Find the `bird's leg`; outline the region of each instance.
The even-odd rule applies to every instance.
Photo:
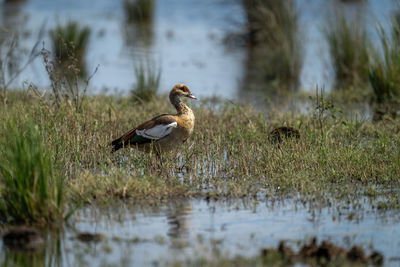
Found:
[[[154,149],[156,155],[157,161],[157,166],[158,172],[161,176],[162,171],[164,168],[164,161],[163,156],[160,150],[156,148],[155,147],[155,151]]]

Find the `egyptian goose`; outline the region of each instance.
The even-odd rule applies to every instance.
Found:
[[[195,119],[193,112],[185,103],[181,101],[181,96],[193,99],[197,99],[186,85],[182,84],[177,84],[172,89],[169,95],[170,102],[177,110],[177,115],[164,114],[157,116],[150,120],[143,123],[129,131],[111,143],[112,147],[112,151],[116,151],[124,147],[133,146],[143,151],[150,151],[153,147],[159,152],[172,150],[187,140],[193,131]]]

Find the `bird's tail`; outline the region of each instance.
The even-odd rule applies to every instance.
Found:
[[[115,152],[120,149],[124,147],[124,143],[122,137],[121,137],[117,139],[115,139],[115,140],[111,142],[112,149],[111,152]]]

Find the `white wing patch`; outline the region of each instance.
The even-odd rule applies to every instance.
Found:
[[[166,136],[171,133],[172,129],[177,127],[177,122],[172,122],[174,123],[166,124],[162,124],[154,126],[153,128],[140,130],[136,130],[136,134],[149,139],[157,140],[162,138]]]

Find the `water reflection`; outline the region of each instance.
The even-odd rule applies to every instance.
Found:
[[[66,262],[63,262],[63,260],[67,251],[63,250],[63,242],[65,242],[64,238],[64,232],[59,230],[46,232],[47,237],[45,241],[45,247],[40,246],[33,250],[20,250],[16,248],[8,248],[3,245],[3,252],[0,257],[0,262],[2,266],[30,266],[34,267],[47,266],[66,266]]]
[[[180,201],[169,205],[166,211],[168,223],[168,236],[172,239],[180,239],[183,241],[188,239],[190,231],[191,225],[192,203],[189,201]]]
[[[260,249],[271,246],[276,246],[282,239],[287,240],[295,247],[312,236],[331,240],[335,244],[348,248],[354,245],[364,245],[364,249],[372,249],[364,244],[372,244],[373,248],[383,253],[386,259],[397,256],[397,248],[400,232],[398,225],[400,214],[395,211],[381,213],[370,206],[368,200],[362,200],[356,211],[344,203],[335,208],[328,206],[324,208],[317,206],[297,204],[289,200],[282,202],[258,202],[239,200],[229,202],[198,200],[175,200],[163,205],[152,206],[134,205],[121,203],[110,208],[88,207],[77,213],[71,222],[75,228],[67,228],[62,231],[48,233],[44,249],[35,253],[18,253],[9,250],[0,242],[0,266],[80,266],[84,265],[101,266],[109,264],[122,266],[139,265],[148,265],[155,262],[162,265],[169,261],[180,260],[197,255],[208,255],[215,246],[215,251],[226,252],[232,255],[252,256],[260,253]],[[105,236],[104,240],[97,242],[82,242],[76,238],[77,232],[99,233]]]

